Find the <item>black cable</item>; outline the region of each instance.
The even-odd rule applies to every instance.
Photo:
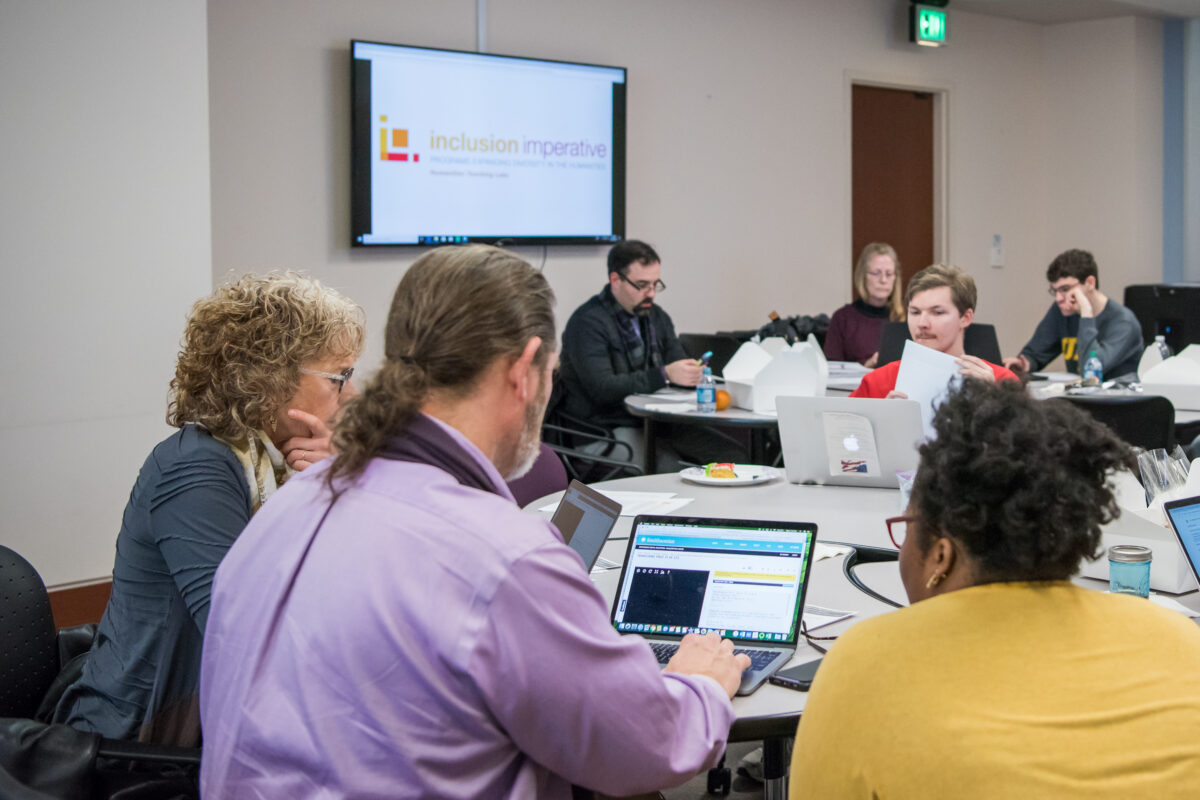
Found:
[[[877,592],[866,585],[856,574],[855,567],[860,564],[893,562],[899,560],[899,551],[893,549],[854,544],[829,542],[831,544],[849,547],[852,552],[844,558],[843,571],[846,577],[856,588],[879,601],[896,608],[903,608],[906,604],[899,603]]]

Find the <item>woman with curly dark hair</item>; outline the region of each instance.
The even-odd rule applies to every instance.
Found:
[[[111,596],[81,675],[60,698],[54,720],[110,737],[193,746],[200,740],[197,700],[200,656],[213,576],[224,555],[255,512],[290,474],[332,454],[330,421],[342,402],[356,393],[349,379],[365,339],[360,307],[312,279],[289,273],[239,279],[195,304],[189,317],[171,388],[166,421],[179,430],[155,447],[144,463],[129,498],[118,535]]]
[[[920,446],[921,459],[907,514],[887,521],[900,550],[900,573],[911,607],[856,624],[831,648],[815,680],[797,733],[791,773],[792,797],[967,797],[1194,798],[1200,796],[1200,631],[1192,621],[1141,598],[1103,593],[1071,584],[1082,559],[1098,555],[1102,527],[1119,513],[1110,482],[1113,471],[1128,463],[1129,449],[1106,428],[1069,405],[1031,400],[1016,383],[969,380],[936,412],[936,439]]]

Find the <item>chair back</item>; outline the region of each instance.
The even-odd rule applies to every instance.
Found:
[[[1165,397],[1153,395],[1111,396],[1083,395],[1066,395],[1046,402],[1065,401],[1074,404],[1108,427],[1128,444],[1148,450],[1160,448],[1173,450],[1175,446],[1175,410],[1172,403]]]
[[[964,330],[964,350],[966,354],[976,356],[994,364],[1001,364],[1002,357],[995,326],[991,324],[975,322]],[[887,322],[883,328],[879,348],[879,356],[877,367],[901,359],[905,342],[911,338],[907,322]]]
[[[0,717],[32,717],[59,669],[55,628],[47,591],[41,577],[30,563],[10,548],[0,545]]]
[[[730,335],[681,333],[678,337],[683,350],[690,358],[698,359],[706,352],[710,350],[713,354],[709,364],[714,375],[721,376],[725,366],[733,356],[741,345],[741,341]]]
[[[567,472],[558,454],[545,443],[541,443],[539,454],[528,474],[507,483],[519,507],[523,507],[537,498],[566,489],[569,483]]]

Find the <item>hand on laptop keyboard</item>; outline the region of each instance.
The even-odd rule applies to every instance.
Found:
[[[734,646],[732,640],[722,640],[716,632],[703,635],[691,634],[684,636],[675,655],[670,659],[664,671],[685,674],[698,674],[707,675],[718,681],[732,699],[739,686],[742,673],[751,663],[747,654],[734,654]]]

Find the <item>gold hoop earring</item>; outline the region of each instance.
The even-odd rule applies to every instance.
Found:
[[[945,577],[945,575],[941,573],[934,573],[927,582],[925,586],[927,589],[931,589],[940,584],[940,583]]]

